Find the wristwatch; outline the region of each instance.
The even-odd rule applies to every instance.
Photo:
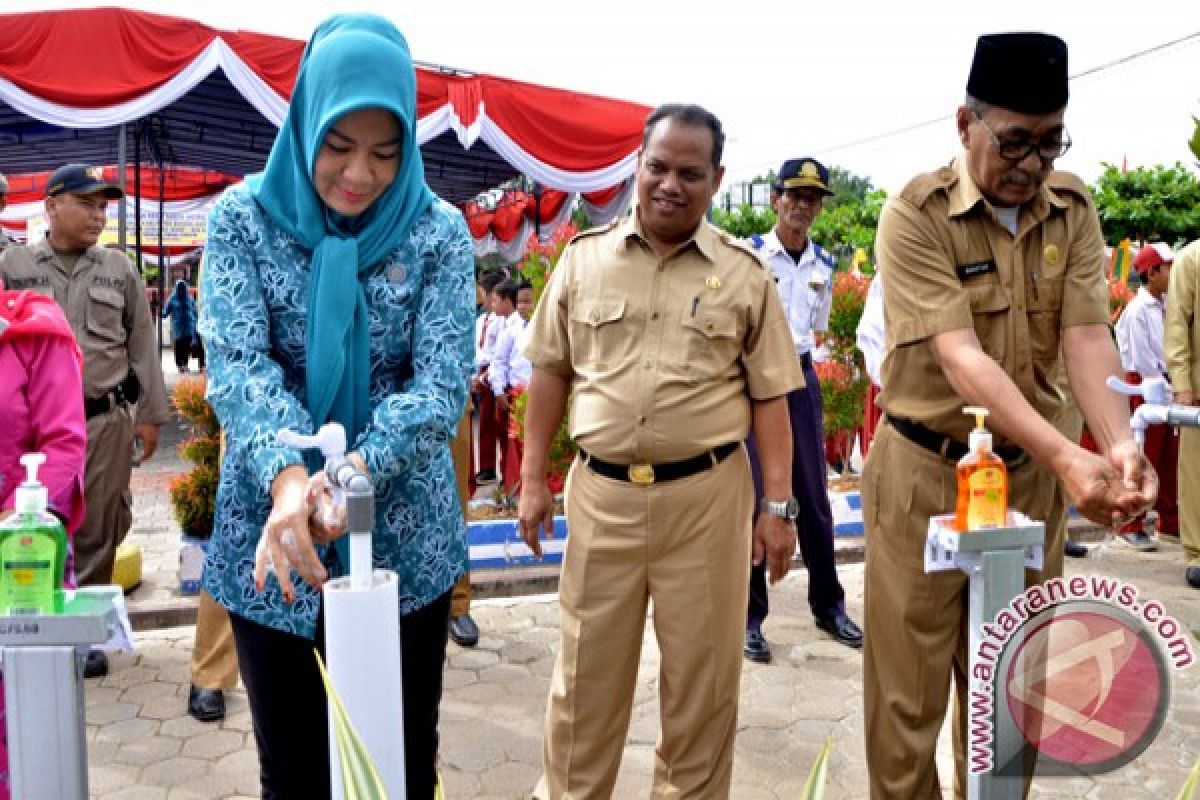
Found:
[[[787,499],[780,501],[773,501],[764,498],[760,504],[760,513],[768,514],[793,522],[797,519],[799,510],[798,501],[793,496]]]

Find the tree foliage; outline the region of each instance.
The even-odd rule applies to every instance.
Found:
[[[776,220],[775,212],[770,208],[756,208],[748,204],[743,204],[728,212],[719,208],[714,208],[712,212],[712,224],[730,233],[743,239],[755,234],[764,234],[772,229]]]
[[[883,189],[871,189],[860,199],[848,200],[839,205],[827,208],[814,222],[810,230],[811,238],[838,255],[840,265],[848,262],[855,249],[862,248],[869,253],[873,251],[876,231],[882,209],[887,197]]]
[[[862,203],[875,188],[869,178],[857,175],[835,165],[829,168],[829,187],[834,192],[827,202],[827,211],[846,204]]]
[[[1141,167],[1125,172],[1112,165],[1106,165],[1093,190],[1095,200],[1105,238],[1110,245],[1127,238],[1136,241],[1145,241],[1158,238],[1174,246],[1200,237],[1200,179],[1180,162],[1172,166]]]

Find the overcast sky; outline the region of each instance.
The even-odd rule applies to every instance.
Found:
[[[1105,162],[1133,165],[1182,162],[1196,169],[1186,144],[1200,110],[1200,1],[1158,0],[1080,2],[1011,0],[910,2],[803,1],[713,2],[525,0],[518,2],[359,0],[353,3],[206,0],[188,4],[150,0],[120,5],[189,17],[219,28],[249,30],[304,39],[321,19],[337,10],[371,10],[392,18],[406,35],[417,60],[652,104],[671,101],[700,102],[721,116],[730,138],[725,161],[730,177],[753,177],[791,156],[811,155],[871,178],[876,185],[895,191],[913,174],[946,162],[959,150],[951,116],[962,97],[975,39],[980,33],[1010,30],[1047,30],[1062,36],[1070,46],[1069,69],[1072,76],[1182,38],[1182,43],[1072,81],[1067,124],[1076,146],[1058,164],[1092,182]],[[52,10],[88,4],[45,0],[0,0],[2,11]],[[937,122],[900,135],[880,135],[940,118]]]

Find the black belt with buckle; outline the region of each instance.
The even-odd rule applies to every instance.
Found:
[[[943,458],[956,462],[968,453],[967,445],[953,438],[937,432],[920,423],[910,419],[885,415],[886,422],[910,441]],[[1028,463],[1030,459],[1026,451],[1016,446],[994,448],[994,452],[1006,465],[1009,470],[1016,470]]]
[[[738,448],[741,442],[731,442],[684,460],[659,464],[618,464],[602,460],[580,449],[580,457],[588,467],[601,476],[616,480],[642,485],[650,485],[685,478],[714,467],[720,463]]]
[[[107,413],[112,410],[127,404],[127,400],[122,386],[120,385],[103,395],[93,398],[84,398],[85,415],[87,419]]]

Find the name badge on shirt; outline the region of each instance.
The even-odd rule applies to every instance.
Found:
[[[993,259],[960,265],[955,268],[960,281],[965,281],[972,278],[989,273],[993,273],[997,271],[996,263]]]

